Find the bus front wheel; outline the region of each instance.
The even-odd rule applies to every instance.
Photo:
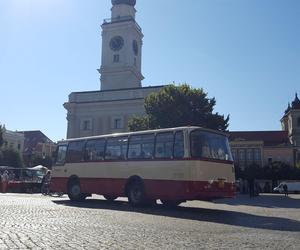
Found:
[[[85,200],[86,197],[87,196],[81,193],[81,189],[79,181],[71,181],[69,185],[68,186],[68,196],[71,201],[81,201]]]

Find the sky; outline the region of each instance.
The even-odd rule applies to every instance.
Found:
[[[174,82],[178,84],[187,83],[196,88],[203,88],[210,98],[215,97],[217,102],[214,111],[226,115],[230,115],[229,130],[281,130],[280,120],[289,102],[293,100],[297,91],[300,97],[300,0],[137,0],[136,8],[137,12],[136,20],[141,27],[144,35],[142,53],[142,72],[145,78],[142,83],[143,86],[168,84]],[[63,106],[71,92],[82,91],[100,90],[100,76],[96,69],[100,68],[101,60],[101,25],[104,18],[110,18],[111,0],[0,0],[0,123],[10,130],[40,130],[54,141],[66,138],[67,127],[66,112]]]

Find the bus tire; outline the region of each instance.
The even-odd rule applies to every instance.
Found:
[[[78,201],[76,202],[84,201],[87,196],[81,193],[81,189],[79,180],[71,180],[68,186],[68,196],[71,201]]]
[[[144,185],[142,181],[138,179],[134,179],[136,180],[133,180],[128,184],[127,191],[128,200],[131,206],[132,205],[134,207],[139,207],[145,205],[146,200],[145,195],[145,190]]]
[[[181,200],[170,200],[160,199],[160,200],[163,205],[163,206],[168,207],[170,208],[179,206],[182,202]]]
[[[117,196],[109,195],[103,195],[105,199],[109,201],[113,201],[118,198]]]

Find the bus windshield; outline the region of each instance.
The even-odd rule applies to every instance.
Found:
[[[196,130],[192,132],[191,133],[191,156],[197,158],[206,158],[211,159],[224,160],[233,161],[229,145],[228,138],[225,136],[220,134],[212,133],[200,130]]]

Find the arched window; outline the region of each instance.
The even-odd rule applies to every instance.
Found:
[[[297,126],[300,127],[300,117],[298,117],[297,120]]]

